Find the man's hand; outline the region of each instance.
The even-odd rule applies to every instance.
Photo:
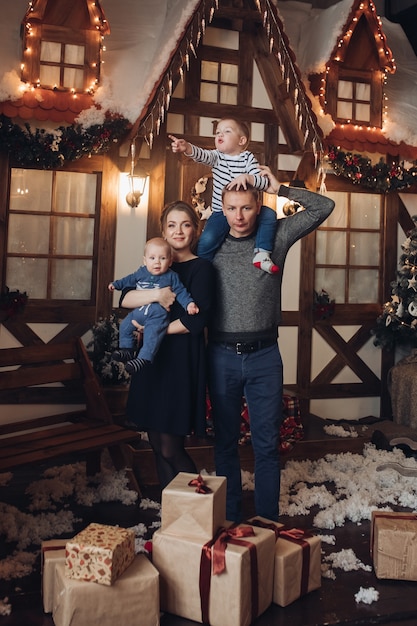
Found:
[[[176,137],[172,135],[168,135],[172,142],[171,144],[171,148],[174,153],[184,153],[187,155],[191,154],[191,147],[190,143],[183,139],[176,138]]]
[[[268,178],[269,182],[269,186],[266,190],[267,193],[274,194],[278,193],[280,187],[280,183],[276,177],[272,173],[269,166],[264,165],[260,165],[259,167],[261,175]]]
[[[248,184],[253,186],[254,182],[254,176],[245,173],[238,176],[230,182],[227,186],[227,190],[235,190],[239,191],[240,189],[247,190],[247,186]]]

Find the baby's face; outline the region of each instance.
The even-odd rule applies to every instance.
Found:
[[[166,248],[166,247],[153,244],[148,244],[146,252],[144,256],[144,263],[151,274],[156,275],[164,274],[169,268],[171,264],[171,256]]]
[[[238,126],[234,120],[221,120],[217,125],[215,137],[215,145],[216,149],[223,153],[234,156],[239,154],[244,150],[247,140],[241,133]]]

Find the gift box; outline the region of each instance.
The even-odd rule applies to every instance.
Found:
[[[161,529],[164,533],[206,541],[212,538],[218,529],[224,522],[226,515],[226,478],[216,476],[201,476],[196,474],[181,472],[172,480],[162,492],[161,503]]]
[[[159,575],[156,569],[145,555],[141,554],[136,557],[128,569],[111,586],[91,585],[83,581],[67,578],[65,571],[65,564],[57,563],[55,569],[55,591],[52,616],[55,626],[85,626],[96,624],[103,626],[113,626],[117,624],[124,626],[159,626],[160,622],[159,591]]]
[[[370,550],[376,576],[380,579],[393,579],[417,581],[417,514],[379,511],[372,511]]]
[[[161,610],[201,623],[208,623],[212,626],[247,626],[269,607],[272,601],[273,567],[275,536],[272,531],[245,525],[232,525],[228,528],[220,529],[214,538],[204,544],[200,541],[169,535],[160,530],[156,531],[153,536],[153,562],[160,575]]]
[[[257,516],[247,522],[253,524],[268,528],[275,529],[276,540],[274,570],[273,602],[283,607],[288,605],[297,599],[321,586],[321,539],[304,530],[295,528],[289,528],[281,524]]]
[[[41,567],[42,589],[42,596],[44,611],[48,613],[52,612],[54,594],[55,567],[57,563],[65,563],[66,550],[65,549],[67,539],[54,539],[41,542]]]
[[[133,531],[118,527],[92,523],[79,533],[71,540],[66,543],[66,552],[65,568],[67,577],[79,580],[95,582],[104,585],[112,585],[117,578],[122,574],[133,561],[135,554],[135,537]]]

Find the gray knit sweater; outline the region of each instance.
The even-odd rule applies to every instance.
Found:
[[[299,239],[317,228],[330,214],[335,206],[333,200],[322,195],[300,188],[281,186],[278,195],[285,196],[302,204],[307,209],[285,219],[278,220],[274,249],[271,256],[280,269],[278,274],[269,274],[254,267],[252,263],[255,235],[244,238],[234,238],[229,235],[216,254],[213,262],[216,272],[216,303],[209,336],[211,341],[222,342],[245,342],[260,339],[272,339],[277,337],[277,331],[281,318],[281,287],[285,258],[290,247]]]

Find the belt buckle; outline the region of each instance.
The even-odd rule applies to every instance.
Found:
[[[240,342],[238,342],[235,347],[236,349],[236,354],[241,355],[239,354],[243,354],[242,350],[242,346],[244,346],[244,343]]]

